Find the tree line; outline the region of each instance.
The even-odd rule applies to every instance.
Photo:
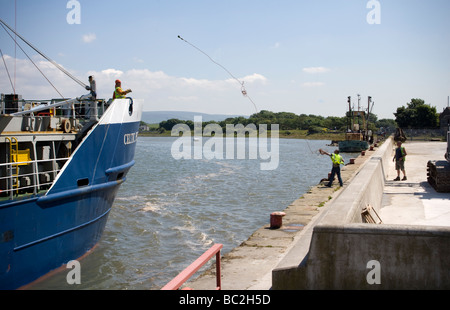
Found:
[[[219,124],[225,131],[226,127],[226,124],[233,124],[234,125],[241,124],[245,126],[252,123],[258,127],[261,124],[266,124],[269,130],[271,124],[278,124],[280,130],[306,130],[313,132],[323,130],[328,130],[345,131],[349,125],[349,120],[347,116],[340,117],[332,116],[326,117],[309,114],[310,115],[303,114],[297,115],[290,112],[274,112],[266,110],[263,110],[254,114],[247,118],[242,116],[238,117],[228,118],[222,121],[210,121],[201,123],[203,127],[211,123]],[[373,130],[382,127],[396,127],[394,120],[385,119],[377,120],[377,116],[375,114],[371,114],[369,118],[369,127]],[[186,124],[192,129],[194,129],[194,122],[190,120],[168,119],[170,120],[159,122],[159,128],[169,131],[177,124]]]
[[[289,112],[275,112],[264,110],[254,114],[247,118],[240,116],[241,117],[228,118],[222,121],[210,121],[201,123],[203,127],[211,123],[219,124],[224,131],[226,128],[226,124],[241,124],[245,126],[252,123],[258,127],[261,124],[266,124],[269,130],[271,124],[278,124],[280,130],[307,130],[312,133],[331,130],[340,131],[344,131],[351,127],[349,112],[344,116],[340,117],[334,116],[325,117],[317,115],[297,114]],[[378,120],[376,114],[369,114],[368,128],[374,131],[378,130],[382,128],[392,131],[397,127],[404,128],[436,128],[438,125],[439,114],[436,112],[436,108],[427,104],[421,99],[413,99],[405,106],[398,107],[394,114],[396,119],[382,119]],[[187,124],[193,131],[194,127],[194,122],[189,120],[170,119],[159,123],[158,131],[171,131],[176,124]],[[355,121],[362,124],[362,120],[356,118]]]

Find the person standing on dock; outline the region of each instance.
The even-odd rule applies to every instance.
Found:
[[[395,150],[395,154],[393,158],[393,161],[395,161],[395,168],[397,171],[397,178],[394,179],[394,181],[400,181],[400,169],[403,173],[403,177],[402,181],[407,180],[404,164],[406,157],[407,154],[405,149],[402,145],[402,141],[397,141],[397,147]]]
[[[326,155],[330,156],[331,159],[333,164],[331,174],[329,179],[329,183],[326,186],[330,188],[334,179],[335,175],[337,175],[338,180],[341,187],[343,186],[343,182],[341,176],[340,169],[340,165],[345,163],[341,155],[339,155],[339,150],[336,149],[333,154],[331,154],[321,149],[319,151],[321,155]]]

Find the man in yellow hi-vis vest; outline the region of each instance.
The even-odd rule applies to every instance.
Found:
[[[338,180],[341,187],[343,186],[343,182],[341,176],[340,169],[340,165],[345,163],[341,155],[339,155],[339,150],[336,149],[333,154],[331,154],[321,149],[319,151],[322,155],[324,154],[330,156],[333,164],[331,174],[329,179],[329,183],[326,186],[330,188],[334,179],[335,175],[337,175]]]
[[[121,82],[120,80],[116,80],[115,83],[115,89],[113,95],[113,99],[124,99],[128,93],[132,92],[131,89],[126,89],[128,90],[123,91],[121,87]]]

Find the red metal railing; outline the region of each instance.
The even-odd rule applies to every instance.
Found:
[[[194,274],[207,262],[215,255],[216,257],[216,290],[221,290],[221,284],[220,261],[220,251],[224,246],[221,244],[216,244],[213,246],[203,254],[189,266],[185,269],[177,276],[162,288],[161,290],[177,290]]]

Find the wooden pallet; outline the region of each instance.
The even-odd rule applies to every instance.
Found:
[[[370,223],[381,224],[382,222],[381,218],[380,217],[374,208],[369,204],[364,208],[363,208],[361,213],[362,217],[364,223]]]

